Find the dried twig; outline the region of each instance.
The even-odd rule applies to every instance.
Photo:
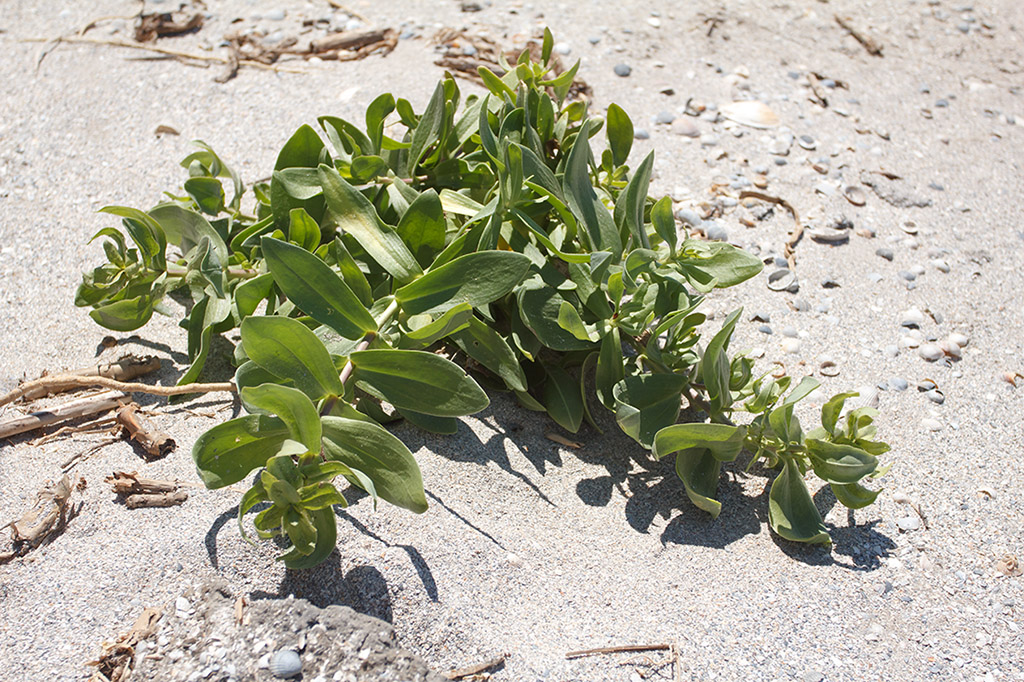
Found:
[[[0,438],[5,438],[22,433],[57,423],[104,412],[117,408],[127,399],[127,395],[119,391],[107,391],[102,393],[90,396],[66,403],[48,410],[42,410],[0,422]]]
[[[137,442],[147,454],[151,460],[165,456],[176,448],[176,442],[167,434],[157,429],[139,413],[138,404],[132,403],[120,408],[117,413],[117,421],[122,427],[122,434]]]
[[[545,437],[549,440],[569,448],[578,449],[582,447],[581,443],[569,439],[554,432],[545,433]]]
[[[132,629],[129,633],[122,635],[114,642],[104,642],[102,652],[98,660],[90,661],[87,665],[95,667],[96,671],[90,679],[90,682],[124,682],[130,678],[135,656],[134,648],[139,642],[152,636],[156,631],[156,625],[162,614],[162,609],[154,607],[145,609],[136,621]]]
[[[69,472],[75,466],[103,448],[118,442],[119,438],[110,438],[84,451],[77,453],[71,457],[62,464],[62,471],[65,473]]]
[[[881,44],[866,34],[860,31],[853,26],[851,20],[836,14],[834,17],[835,21],[860,43],[866,49],[868,53],[874,56],[883,57]]]
[[[507,657],[503,654],[488,660],[481,663],[462,668],[451,670],[443,674],[444,679],[455,680],[480,674],[504,664]]]
[[[571,659],[581,657],[613,653],[655,651],[660,650],[671,650],[673,645],[667,644],[651,644],[649,645],[628,645],[598,648],[574,651],[569,652],[565,655],[566,659]]]
[[[99,387],[127,392],[134,392],[167,397],[177,395],[184,395],[196,393],[225,392],[236,392],[236,387],[231,382],[210,383],[195,383],[176,386],[158,386],[140,383],[124,382],[100,376],[91,377],[63,374],[49,376],[27,382],[0,398],[0,406],[10,403],[29,392],[54,386],[89,387]]]
[[[155,356],[138,356],[131,354],[124,356],[113,362],[70,371],[63,374],[77,377],[90,376],[99,376],[122,381],[127,381],[160,369],[161,365],[160,359]],[[61,384],[52,381],[52,377],[41,377],[50,380],[27,390],[25,386],[34,382],[27,382],[20,387],[0,398],[0,406],[12,401],[10,397],[20,391],[20,395],[13,398],[29,401],[51,394],[68,391],[81,387],[79,383],[72,382]]]
[[[57,484],[44,487],[38,494],[34,506],[19,519],[8,524],[3,528],[10,527],[12,535],[12,551],[0,554],[0,564],[5,563],[18,556],[22,556],[32,549],[50,541],[63,530],[67,523],[75,515],[75,510],[68,507],[73,490],[84,488],[85,483],[83,478],[74,486],[65,474]]]
[[[180,484],[170,481],[161,481],[137,477],[137,472],[115,472],[104,481],[111,484],[114,492],[123,499],[126,507],[133,509],[144,507],[163,507],[177,505],[187,500],[188,496],[186,492],[180,489]]]
[[[796,210],[789,202],[782,198],[750,190],[740,192],[740,198],[753,198],[783,206],[790,212],[795,222],[795,226],[789,237],[784,249],[784,253],[791,269],[795,269],[795,248],[802,237],[803,233],[803,228]]]
[[[34,38],[24,39],[23,42],[48,42],[76,44],[89,44],[137,49],[180,59],[187,59],[202,62],[211,62],[225,64],[232,64],[232,58],[223,56],[192,53],[151,45],[147,45],[123,40],[107,39],[96,39],[85,37],[59,37],[55,39],[47,38]],[[262,63],[254,60],[243,59],[238,61],[239,65],[285,73],[308,73],[303,70]]]

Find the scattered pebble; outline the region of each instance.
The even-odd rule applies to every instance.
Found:
[[[565,56],[571,54],[571,48],[569,44],[564,42],[559,42],[554,44],[553,51],[558,54]]]
[[[949,273],[951,269],[949,263],[944,260],[940,259],[934,259],[929,263],[934,267],[941,272],[945,273]]]
[[[728,234],[724,227],[714,221],[704,221],[701,225],[701,227],[708,239],[718,241],[728,241]]]
[[[901,392],[904,391],[909,387],[909,383],[905,379],[898,377],[893,377],[888,380],[888,386],[894,390]]]
[[[688,225],[691,227],[697,227],[702,223],[702,219],[693,209],[681,208],[675,212],[675,217],[683,223]]]
[[[856,206],[861,206],[865,205],[867,198],[866,192],[861,187],[854,185],[849,185],[843,191],[844,197],[852,204]]]
[[[622,77],[627,77],[631,75],[632,70],[629,64],[621,63],[614,66],[614,72],[617,76]]]
[[[945,400],[944,396],[941,392],[936,389],[928,391],[924,395],[932,402],[938,404],[943,404]]]
[[[889,344],[883,349],[883,353],[889,358],[896,358],[899,354],[899,347],[895,344]]]
[[[942,424],[937,420],[930,418],[926,418],[921,420],[921,426],[927,430],[934,432],[938,431],[942,429]]]
[[[774,332],[769,324],[763,324],[758,327],[758,331],[765,334],[770,335]]]
[[[795,327],[790,326],[786,326],[788,327],[783,328],[782,333],[785,336],[791,338],[798,338],[798,333]]]
[[[790,269],[780,269],[769,274],[767,284],[768,288],[774,291],[790,291],[794,293],[798,290],[799,286],[795,275]]]
[[[892,249],[885,247],[879,247],[875,252],[876,255],[890,261],[894,261],[894,253]]]
[[[588,38],[588,42],[593,45],[597,44],[601,41],[601,37],[599,36],[591,36]]]
[[[804,149],[809,151],[817,148],[817,144],[813,137],[805,134],[800,136],[797,139],[798,144]]]
[[[662,110],[656,115],[654,120],[655,124],[665,125],[669,125],[675,120],[676,116],[670,111],[666,110]]]
[[[641,128],[637,128],[634,132],[634,139],[645,140],[650,138],[650,133],[645,129]]]
[[[901,313],[900,318],[900,325],[904,327],[918,327],[924,323],[925,319],[925,315],[920,309],[913,307]]]
[[[708,133],[700,136],[700,142],[701,146],[706,147],[716,146],[719,142],[719,138],[715,135]]]
[[[948,335],[948,341],[962,348],[967,346],[969,342],[969,338],[965,335],[961,333],[955,333],[955,332]]]
[[[918,278],[916,274],[908,270],[902,270],[898,272],[898,276],[904,280],[908,282],[912,282]]]
[[[700,131],[696,124],[691,121],[689,117],[681,117],[671,121],[671,130],[674,134],[692,138],[700,137]]]
[[[918,530],[921,528],[921,521],[919,517],[909,515],[898,519],[897,518],[896,525],[900,530],[906,532]]]
[[[285,10],[281,9],[274,9],[267,12],[264,16],[264,18],[271,21],[280,21],[285,19],[286,15]]]

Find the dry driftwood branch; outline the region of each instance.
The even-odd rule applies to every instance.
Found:
[[[862,45],[870,55],[881,57],[883,48],[879,43],[868,35],[860,31],[853,25],[851,20],[836,14],[834,17],[835,21]]]
[[[63,374],[78,377],[93,377],[98,376],[121,381],[127,381],[160,369],[161,361],[157,356],[139,356],[128,354],[115,361],[70,371]],[[82,386],[73,382],[57,383],[50,380],[40,384],[26,382],[21,386],[0,398],[0,406],[18,398],[29,401],[54,393],[65,392]],[[35,387],[26,390],[25,385],[34,385]],[[45,376],[41,379],[53,379]]]
[[[129,396],[119,391],[107,391],[98,394],[86,397],[60,405],[48,410],[37,411],[30,414],[0,421],[0,438],[5,438],[22,433],[57,423],[104,412],[118,408]]]
[[[503,665],[506,659],[506,655],[502,654],[481,663],[462,668],[451,670],[443,674],[443,677],[449,680],[455,680],[480,674]]]
[[[369,29],[365,30],[340,32],[311,41],[309,51],[313,53],[322,53],[341,49],[346,50],[357,50],[364,47],[385,41],[390,33],[394,33],[393,29]]]
[[[103,650],[98,660],[87,663],[87,665],[97,668],[89,682],[125,682],[130,678],[135,655],[134,647],[141,641],[146,639],[156,633],[156,625],[162,614],[162,609],[155,607],[150,607],[145,609],[136,621],[131,631],[118,637],[114,642],[103,642]]]
[[[155,40],[159,37],[180,35],[199,30],[204,25],[204,19],[202,13],[197,13],[187,16],[182,13],[152,13],[140,15],[135,28],[135,39],[139,42],[146,42]]]
[[[165,456],[176,448],[176,443],[168,434],[159,430],[138,412],[139,408],[137,404],[131,403],[120,408],[117,413],[117,421],[122,427],[122,434],[137,442],[147,454],[149,461]]]
[[[629,645],[606,647],[568,652],[565,656],[568,659],[594,655],[598,655],[611,653],[634,652],[639,652],[663,650],[671,650],[672,645],[668,644],[652,644],[650,645]]]
[[[51,540],[62,531],[75,512],[68,506],[74,488],[82,489],[86,483],[81,478],[75,487],[65,474],[57,484],[44,487],[38,494],[34,506],[19,519],[6,525],[11,528],[12,538],[12,551],[0,554],[0,564],[5,563],[18,556],[23,556],[29,551]]]
[[[44,387],[69,385],[76,387],[99,387],[127,392],[136,392],[162,396],[185,395],[195,393],[224,392],[233,392],[237,390],[232,382],[210,383],[195,383],[178,386],[158,386],[139,383],[124,382],[101,376],[87,377],[65,374],[48,376],[24,383],[18,388],[0,398],[0,406],[7,404],[27,393]]]
[[[131,509],[146,507],[166,507],[180,504],[187,500],[188,496],[187,492],[179,489],[179,484],[175,482],[139,478],[137,472],[115,472],[104,481],[110,483],[114,492],[123,499],[125,506]]]

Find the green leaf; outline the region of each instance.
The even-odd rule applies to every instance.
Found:
[[[485,393],[462,369],[448,360],[432,353],[421,351],[388,349],[356,351],[348,357],[354,367],[353,376],[356,381],[364,382],[383,395],[386,400],[396,407],[436,416],[461,416],[475,413],[487,407],[489,402]]]
[[[470,317],[467,328],[453,334],[452,338],[461,350],[503,380],[508,387],[515,391],[527,391],[527,383],[525,375],[512,349],[503,337],[489,325],[475,317]]]
[[[243,539],[251,544],[255,544],[247,535],[244,528],[243,519],[246,512],[258,503],[264,502],[269,500],[261,481],[257,481],[257,483],[246,492],[239,503],[237,519],[240,533]]]
[[[707,345],[701,364],[701,376],[714,412],[731,406],[731,399],[729,390],[730,376],[730,367],[725,351],[728,345],[729,340],[742,312],[742,308],[730,314],[723,324],[720,330]]]
[[[284,512],[282,526],[292,543],[293,549],[304,557],[312,554],[316,545],[317,532],[312,522],[303,510],[291,507]]]
[[[265,273],[244,281],[237,286],[234,291],[234,300],[240,320],[253,314],[260,303],[272,294],[274,283],[273,274]]]
[[[851,445],[837,444],[822,440],[807,438],[805,442],[812,466],[817,476],[831,483],[842,484],[852,484],[877,470],[878,462],[877,458],[861,449]]]
[[[357,190],[348,183],[332,168],[321,164],[319,168],[319,175],[331,217],[344,232],[350,234],[369,255],[385,270],[401,283],[411,280],[422,272],[420,266],[399,235],[382,222],[372,204]]]
[[[821,424],[825,431],[831,435],[835,434],[835,428],[841,414],[845,401],[850,398],[858,396],[858,392],[847,392],[835,395],[822,406],[821,411]]]
[[[463,303],[452,308],[436,319],[403,334],[399,342],[399,347],[408,350],[420,350],[426,348],[439,340],[466,328],[469,324],[473,314],[473,308],[467,303]],[[418,316],[413,316],[409,321],[415,320]],[[430,316],[423,316],[424,319],[430,319]]]
[[[344,390],[327,350],[314,333],[301,323],[291,318],[271,316],[250,316],[243,321],[240,328],[243,347],[250,359],[272,374],[293,380],[297,388],[315,401],[329,395],[342,396]]]
[[[139,296],[121,300],[98,307],[90,312],[90,316],[99,325],[110,330],[124,332],[135,330],[145,325],[152,317],[155,300],[151,293]]]
[[[228,299],[216,298],[208,296],[201,299],[193,308],[188,319],[188,344],[189,356],[192,362],[189,368],[179,380],[177,385],[185,385],[195,382],[199,377],[203,368],[210,349],[214,328],[229,317],[231,307]]]
[[[380,153],[385,122],[387,117],[395,108],[395,100],[392,94],[384,93],[373,100],[366,110],[365,119],[368,138],[372,146],[372,153]]]
[[[599,340],[599,336],[593,328],[588,329],[575,307],[567,301],[563,300],[560,305],[557,318],[557,322],[560,327],[571,334],[576,338],[582,341],[596,342]]]
[[[315,168],[322,162],[323,142],[311,126],[304,124],[289,139],[279,153],[274,169],[279,171],[288,168],[298,167],[307,168]]]
[[[651,218],[656,232],[669,246],[674,257],[678,240],[675,221],[672,210],[672,203],[670,197],[666,196],[655,203],[651,211]]]
[[[841,484],[831,483],[830,486],[837,500],[846,507],[852,509],[860,509],[868,506],[874,503],[881,491],[882,490],[874,491],[870,490],[857,483]]]
[[[496,300],[510,292],[525,276],[530,266],[530,259],[522,254],[506,251],[482,251],[461,256],[427,273],[415,281],[397,290],[394,295],[407,314],[433,314],[442,313],[461,303],[467,303],[476,308]]]
[[[606,132],[614,166],[621,166],[626,162],[632,147],[634,135],[634,129],[631,119],[619,105],[613,103],[608,106],[606,118]]]
[[[614,410],[616,404],[613,389],[625,377],[624,360],[620,338],[620,330],[614,326],[602,339],[595,373],[596,393],[607,409]]]
[[[525,282],[518,291],[519,312],[523,322],[546,347],[559,351],[586,350],[593,348],[594,344],[588,341],[581,341],[558,325],[558,317],[561,305],[565,300],[555,289],[534,280]]]
[[[305,555],[289,552],[279,557],[289,569],[296,570],[311,568],[323,562],[335,549],[337,541],[337,534],[336,519],[333,511],[330,507],[309,512],[308,516],[316,530],[316,539],[315,546],[312,551]]]
[[[442,204],[436,192],[432,189],[426,189],[409,206],[398,225],[397,231],[423,268],[433,262],[434,256],[444,248],[446,225]]]
[[[544,368],[547,376],[543,389],[542,402],[550,417],[563,428],[572,433],[577,433],[582,423],[584,408],[578,382],[567,372],[558,366],[548,366]]]
[[[267,371],[251,360],[246,360],[236,369],[235,376],[235,385],[239,391],[247,387],[253,387],[268,383],[287,385],[291,385],[291,380],[279,377]]]
[[[261,244],[270,272],[281,289],[296,306],[319,322],[329,327],[345,338],[357,339],[372,331],[376,331],[377,326],[372,316],[340,276],[316,256],[300,247],[269,237],[262,237]]]
[[[353,181],[357,183],[368,183],[378,176],[386,173],[388,169],[387,163],[382,157],[374,155],[368,155],[366,156],[359,156],[352,161],[350,169]]]
[[[733,461],[742,449],[746,433],[746,427],[712,423],[687,423],[673,425],[658,432],[654,439],[653,455],[659,459],[674,452],[686,450],[707,450],[719,461]]]
[[[509,99],[514,101],[516,97],[515,91],[501,80],[501,79],[485,66],[479,66],[478,73],[483,81],[484,86],[492,93],[500,98],[507,95]]]
[[[389,503],[419,513],[426,511],[427,505],[420,470],[413,456],[401,441],[381,426],[375,423],[340,417],[326,416],[322,418],[324,455],[329,459],[339,461],[363,473],[372,481],[377,495]]]
[[[589,136],[594,122],[588,119],[582,126],[568,155],[563,183],[563,189],[573,213],[587,231],[592,250],[607,250],[619,256],[622,252],[623,246],[611,214],[598,197],[594,189],[589,172],[591,150],[589,144]]]
[[[115,206],[106,206],[99,211],[122,217],[125,228],[139,249],[143,262],[158,270],[166,270],[165,252],[166,248],[166,236],[160,224],[149,215],[143,211],[129,207]]]
[[[289,241],[307,251],[312,252],[319,246],[321,238],[321,230],[319,225],[304,208],[298,207],[290,210],[290,218],[287,236]]]
[[[335,237],[333,245],[339,269],[346,283],[364,306],[372,306],[373,300],[372,290],[366,277],[355,260],[342,241],[340,237]]]
[[[289,429],[280,419],[259,415],[249,415],[218,424],[201,435],[193,446],[192,455],[200,477],[208,489],[216,489],[241,481],[252,471],[265,465],[266,461],[277,454],[290,435]]]
[[[215,178],[203,176],[188,178],[184,183],[184,189],[203,213],[214,216],[222,212],[225,206],[225,194],[221,182]]]
[[[654,158],[653,150],[645,157],[636,170],[619,197],[615,207],[615,223],[633,236],[636,246],[643,248],[650,248],[643,220],[645,205],[648,194],[650,181]]]
[[[433,94],[412,133],[411,145],[409,150],[407,172],[409,176],[415,176],[416,169],[424,155],[429,147],[439,141],[445,117],[445,93],[443,80],[437,84]]]
[[[185,254],[192,250],[201,240],[204,236],[208,238],[216,253],[218,260],[222,263],[227,263],[229,256],[228,249],[221,236],[202,215],[174,203],[167,203],[156,206],[149,212],[150,216],[159,223],[165,234],[168,242],[179,247],[181,253]]]
[[[708,448],[695,448],[679,451],[676,457],[675,464],[676,473],[683,483],[688,497],[692,503],[700,509],[708,513],[715,519],[719,516],[721,509],[721,503],[714,498],[717,492],[721,467],[721,462]]]
[[[348,506],[347,501],[341,493],[329,482],[322,481],[314,484],[305,486],[299,489],[300,502],[302,507],[309,510],[325,509],[334,505]]]
[[[614,386],[613,395],[616,402],[616,419],[620,427],[624,432],[646,448],[651,448],[656,434],[661,430],[675,423],[681,407],[681,393],[687,383],[686,378],[675,374],[651,374],[638,376],[627,377]]]
[[[747,280],[761,272],[763,265],[760,259],[744,250],[723,242],[708,242],[688,239],[684,241],[679,251],[687,255],[677,257],[676,262],[685,268],[692,268],[698,270],[707,276],[713,277],[715,281],[714,288],[723,288],[733,286]]]
[[[310,452],[317,454],[320,450],[321,433],[320,418],[316,408],[307,395],[296,389],[271,383],[267,383],[256,387],[245,387],[240,390],[241,399],[249,411],[263,411],[275,415],[287,425],[292,438],[303,444]]]
[[[784,539],[799,542],[829,545],[831,541],[821,517],[807,489],[796,463],[792,457],[783,457],[784,467],[782,471],[773,482],[769,497],[769,523],[773,531]]]
[[[340,118],[329,116],[321,116],[317,120],[340,155],[354,155],[358,153],[369,155],[376,154],[379,150],[379,146],[375,146],[367,136],[355,125]]]

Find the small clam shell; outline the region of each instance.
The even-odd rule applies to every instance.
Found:
[[[951,343],[956,345],[962,348],[967,346],[969,342],[969,338],[963,334],[954,332],[948,335],[947,340]]]
[[[796,276],[791,270],[783,268],[772,272],[768,277],[767,287],[774,291],[788,291],[797,281]]]
[[[861,206],[865,205],[867,197],[865,191],[860,186],[854,185],[849,185],[843,191],[844,197],[852,204],[856,206]]]
[[[282,649],[275,652],[270,661],[269,668],[271,673],[278,678],[285,679],[298,676],[302,671],[302,664],[300,656],[294,650],[288,649]]]
[[[779,117],[774,111],[762,102],[754,101],[740,101],[722,105],[719,110],[722,116],[739,124],[761,129],[771,128],[779,125]]]
[[[919,391],[924,392],[935,390],[937,390],[937,384],[933,379],[926,378],[916,383],[916,386]]]
[[[917,224],[911,221],[907,221],[901,225],[902,231],[910,235],[916,235],[918,232]]]
[[[840,371],[836,363],[830,360],[825,360],[819,365],[819,370],[822,375],[828,377],[834,377],[839,375]]]
[[[813,240],[824,243],[840,243],[848,241],[850,236],[848,231],[831,228],[819,228],[808,230],[807,233]]]
[[[941,358],[944,354],[941,348],[937,344],[931,343],[924,343],[918,349],[918,355],[922,358],[928,361],[933,362]]]

